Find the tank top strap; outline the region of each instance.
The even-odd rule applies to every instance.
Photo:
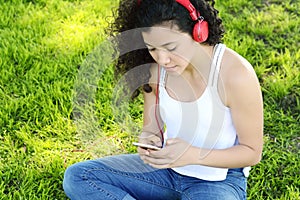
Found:
[[[166,76],[165,78],[166,74],[166,70],[164,70],[164,68],[160,66],[159,69],[160,67],[160,75],[159,86],[161,87],[165,87],[165,82]]]
[[[219,43],[221,44],[217,44],[214,49],[213,58],[211,65],[211,67],[208,82],[208,86],[213,88],[217,89],[218,78],[221,64],[222,58],[226,48],[226,46],[227,45]]]

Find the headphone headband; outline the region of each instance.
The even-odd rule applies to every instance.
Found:
[[[186,8],[189,12],[192,19],[193,21],[194,19],[194,21],[199,19],[200,15],[200,14],[195,8],[189,0],[176,0],[176,2],[180,4]]]
[[[192,35],[194,40],[200,43],[205,42],[207,39],[209,34],[209,30],[208,23],[209,22],[205,21],[203,16],[201,16],[200,12],[196,10],[192,3],[191,4],[190,0],[176,0],[177,4],[178,3],[188,10],[189,13],[191,18],[193,21],[197,21],[194,26]],[[141,0],[137,0],[138,7],[141,4]]]

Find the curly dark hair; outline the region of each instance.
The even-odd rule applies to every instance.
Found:
[[[180,31],[188,33],[192,36],[193,28],[196,22],[191,19],[188,10],[174,0],[120,0],[119,7],[114,13],[115,21],[110,24],[110,31],[111,35],[115,35],[117,33],[121,33],[130,30],[141,28],[151,27],[155,25],[159,25],[164,22],[171,21],[177,25]],[[222,24],[222,20],[218,16],[219,11],[214,8],[215,2],[214,0],[189,0],[201,14],[208,23],[209,27],[209,35],[207,40],[202,44],[213,45],[221,43],[224,33],[224,28]],[[140,65],[149,64],[144,67],[150,67],[150,64],[155,62],[149,53],[145,45],[141,48],[134,48],[135,50],[119,56],[116,66],[115,73],[116,76],[121,75],[133,68]],[[143,85],[143,89],[147,92],[151,92],[151,88],[148,83],[150,75],[149,69],[147,73],[143,73],[138,76],[140,77],[127,77],[128,81]],[[130,43],[131,47],[133,42],[137,44],[143,43],[143,39],[140,33],[134,33],[131,38],[126,37],[126,41],[119,40],[118,43],[119,48],[125,48]],[[136,86],[131,86],[131,88],[136,88]],[[134,96],[138,95],[136,92]]]

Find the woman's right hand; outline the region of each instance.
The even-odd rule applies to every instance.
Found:
[[[162,146],[162,144],[161,137],[160,137],[157,135],[153,133],[149,132],[142,132],[140,136],[139,135],[139,140],[138,142],[140,143],[147,144],[159,147],[160,149]],[[139,147],[138,149],[138,153],[140,154],[144,154],[147,150]]]

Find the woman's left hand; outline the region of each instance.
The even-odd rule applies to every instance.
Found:
[[[146,163],[153,167],[162,169],[163,168],[170,168],[183,166],[193,164],[193,159],[194,159],[199,156],[192,154],[196,154],[193,152],[197,152],[195,148],[190,144],[181,139],[177,138],[173,138],[175,139],[168,139],[166,143],[166,146],[160,150],[148,150],[143,152],[143,154],[140,153],[141,159]]]

